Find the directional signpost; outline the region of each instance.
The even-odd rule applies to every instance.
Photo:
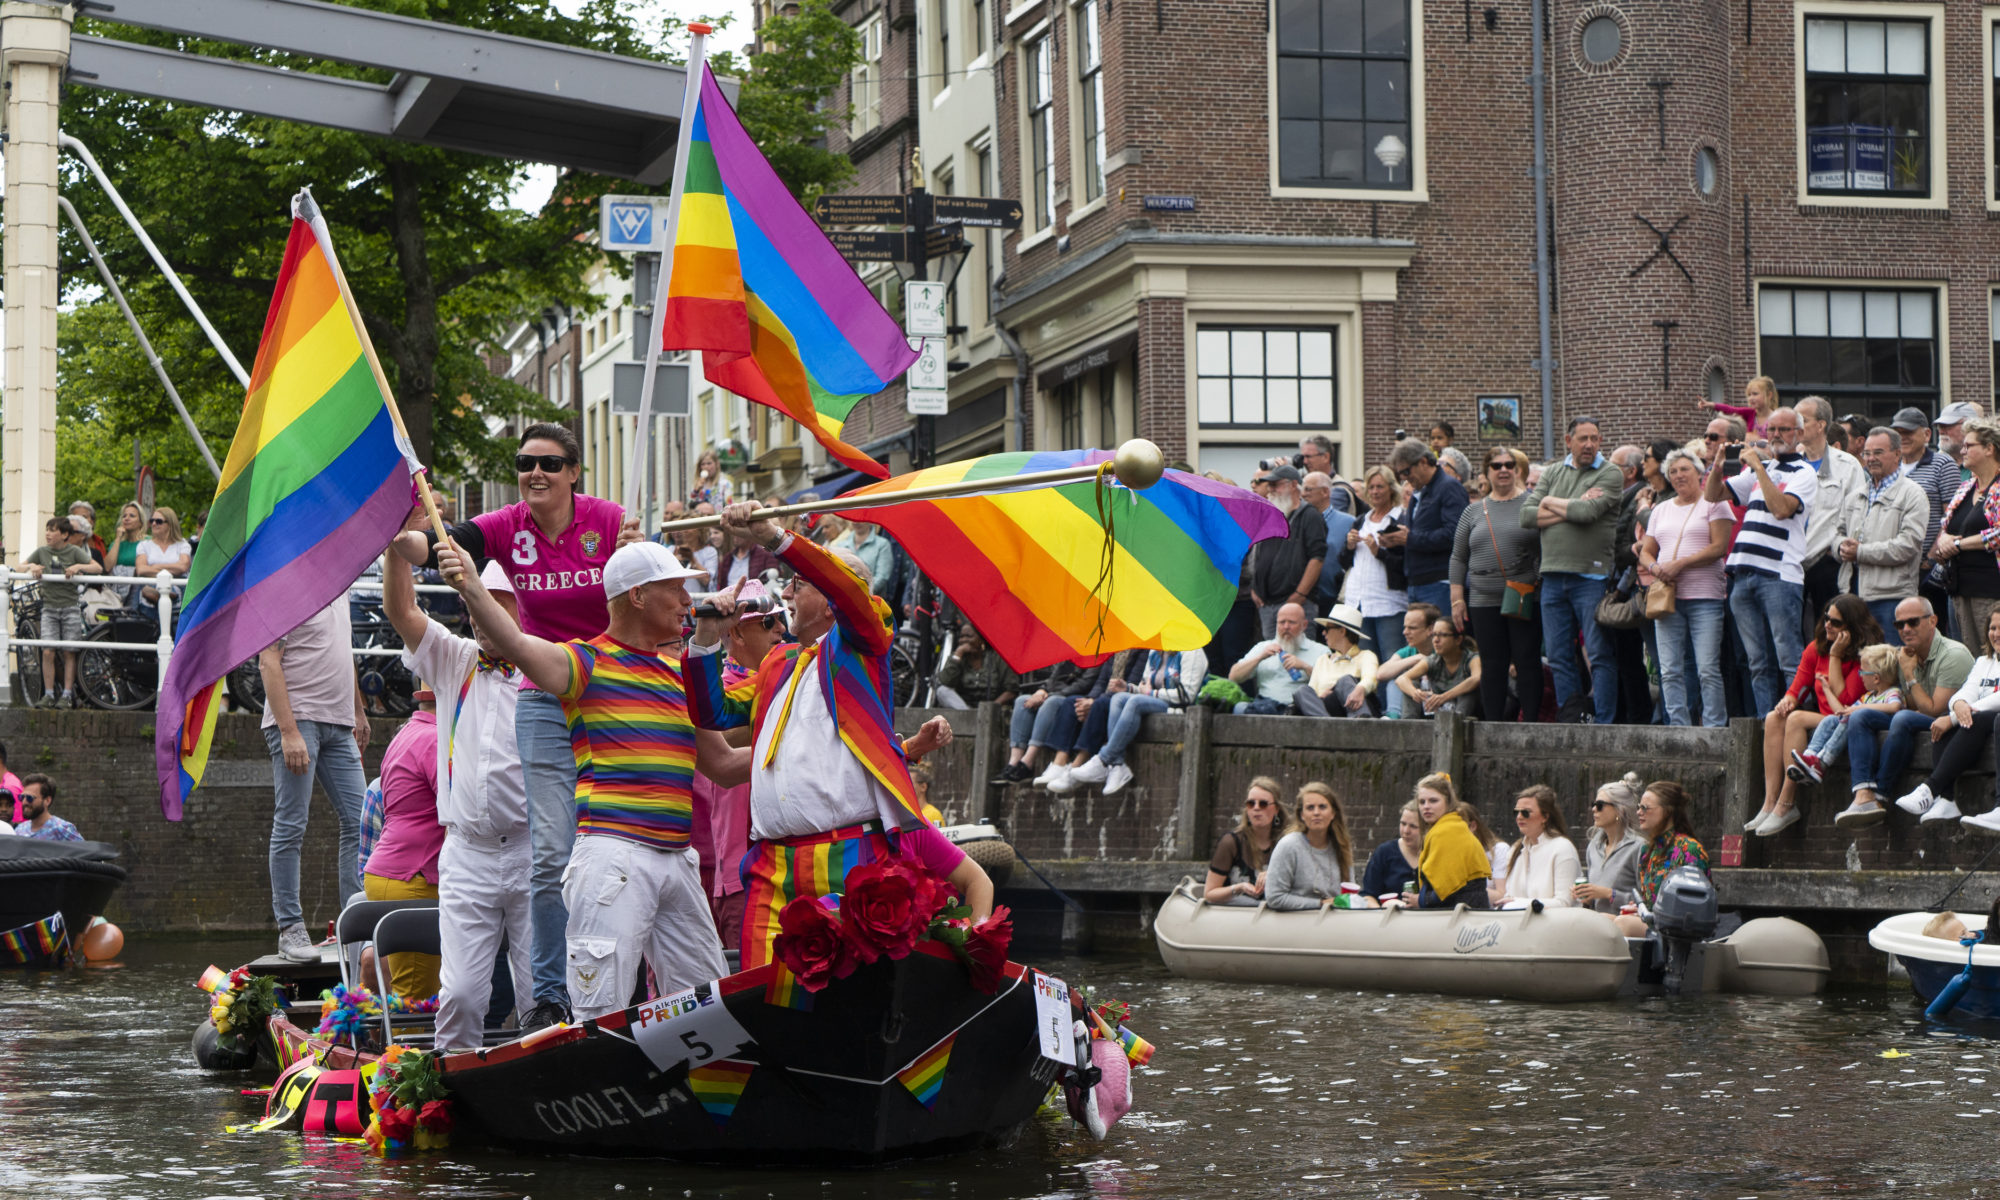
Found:
[[[907,235],[902,232],[860,232],[841,230],[827,230],[826,235],[843,257],[851,261],[877,261],[892,262],[905,260],[907,256]]]
[[[947,196],[932,196],[932,216],[935,223],[1010,229],[1018,229],[1023,218],[1019,201],[998,198]]]
[[[822,195],[815,201],[814,212],[821,223],[830,225],[883,224],[906,224],[909,219],[909,196],[886,194],[882,195]]]

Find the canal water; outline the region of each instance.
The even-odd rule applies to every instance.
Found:
[[[1175,981],[1152,959],[1094,958],[1049,964],[1056,972],[1133,1003],[1135,1026],[1159,1047],[1153,1066],[1135,1074],[1135,1111],[1099,1146],[1065,1120],[1048,1116],[1010,1149],[867,1172],[781,1168],[728,1172],[656,1162],[533,1157],[472,1145],[385,1163],[358,1146],[291,1134],[226,1134],[224,1127],[257,1116],[263,1100],[239,1093],[265,1078],[208,1075],[193,1067],[186,1044],[203,1002],[190,983],[210,961],[228,967],[268,949],[257,942],[130,942],[120,965],[66,972],[0,974],[0,1197],[618,1197],[945,1198],[1436,1196],[1563,1197],[1993,1196],[2000,1193],[2000,1040],[1926,1026],[1907,991],[1795,1000],[1741,997],[1564,1006]]]

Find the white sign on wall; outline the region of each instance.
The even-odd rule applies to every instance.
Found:
[[[912,415],[925,416],[943,416],[949,412],[949,399],[947,391],[906,389],[906,411]]]

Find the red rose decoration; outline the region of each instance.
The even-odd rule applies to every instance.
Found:
[[[830,981],[850,975],[857,965],[851,948],[841,935],[842,921],[810,897],[801,897],[789,903],[780,914],[780,932],[774,940],[773,950],[778,959],[810,991],[822,990]]]
[[[454,1125],[449,1100],[433,1100],[423,1104],[417,1113],[416,1122],[422,1128],[436,1134],[450,1133]]]
[[[1000,985],[1011,942],[1012,928],[1009,909],[1005,905],[996,907],[988,918],[968,929],[963,949],[973,986],[988,994],[995,993]]]
[[[413,1135],[416,1122],[416,1115],[411,1109],[385,1106],[377,1115],[384,1135],[395,1140],[405,1142],[409,1141]]]
[[[908,955],[918,939],[926,932],[937,907],[934,887],[928,879],[898,862],[869,864],[852,870],[846,878],[842,907],[842,931],[860,962],[873,963],[884,957],[899,959]]]

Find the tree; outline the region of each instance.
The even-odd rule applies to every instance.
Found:
[[[287,197],[309,185],[325,214],[368,331],[379,352],[419,457],[441,475],[508,475],[504,447],[487,433],[486,415],[562,416],[535,395],[487,371],[482,350],[500,344],[522,315],[556,304],[588,312],[594,302],[581,277],[598,253],[585,235],[595,227],[596,195],[627,183],[569,172],[537,213],[510,207],[526,164],[71,86],[64,93],[63,127],[90,146],[246,368],[257,344],[284,243]],[[163,495],[204,504],[213,484],[116,312],[98,296],[81,246],[65,233],[63,267],[70,310],[63,318],[58,440],[74,443],[57,457],[60,495],[115,498],[132,436],[142,437],[158,466]],[[79,208],[219,460],[225,457],[243,394],[100,191],[75,163],[65,162],[65,192]],[[817,1],[798,16],[771,22],[786,39],[756,58],[745,101],[757,109],[759,140],[811,138],[830,118],[815,108],[858,54],[851,31]],[[627,55],[659,57],[626,3],[586,0],[577,16],[564,15],[550,0],[348,0],[360,6]],[[320,73],[387,82],[382,72],[117,27],[117,37]],[[846,163],[820,149],[786,146],[787,180],[802,189],[837,182]]]

